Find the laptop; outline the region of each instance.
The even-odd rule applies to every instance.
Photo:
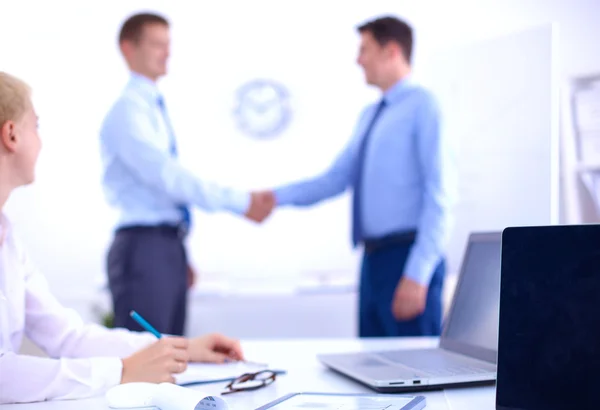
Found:
[[[600,224],[588,224],[506,228],[503,232],[497,380],[496,391],[496,408],[500,410],[529,410],[600,409],[598,394],[600,382]]]
[[[442,333],[438,347],[426,349],[367,352],[339,354],[322,354],[317,356],[321,363],[335,371],[380,392],[390,393],[436,389],[458,386],[494,383],[496,376],[496,365],[500,280],[501,232],[488,233],[473,233],[469,236],[452,302]]]

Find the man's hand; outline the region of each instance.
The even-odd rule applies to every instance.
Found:
[[[187,285],[188,289],[192,288],[196,281],[196,273],[192,266],[190,265],[188,265],[187,270]]]
[[[228,360],[244,360],[244,358],[240,342],[237,340],[229,338],[221,334],[212,334],[190,339],[189,352],[191,362],[223,363]]]
[[[188,351],[189,343],[187,339],[178,337],[163,337],[155,343],[144,349],[123,360],[123,366],[121,383],[136,382],[149,382],[151,383],[174,382],[173,374],[181,373],[186,370],[189,357]]]
[[[251,195],[251,203],[249,208],[245,215],[249,219],[255,222],[261,223],[269,216],[276,204],[276,201],[274,193],[270,191],[265,191],[261,192],[253,192]]]
[[[405,277],[402,277],[396,289],[392,306],[392,312],[397,321],[407,321],[415,318],[424,312],[426,306],[427,292],[428,291],[427,287],[422,285],[415,281]]]

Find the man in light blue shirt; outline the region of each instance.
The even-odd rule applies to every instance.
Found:
[[[349,188],[353,188],[353,244],[365,246],[361,270],[359,332],[361,337],[439,335],[441,330],[443,281],[445,276],[444,251],[450,232],[452,206],[456,196],[455,170],[447,140],[441,132],[440,115],[433,96],[409,78],[413,38],[411,26],[394,17],[383,17],[360,26],[361,44],[358,61],[364,71],[367,83],[380,89],[383,94],[380,102],[366,107],[359,119],[353,138],[328,171],[317,177],[273,190],[277,205],[309,206],[342,193]]]
[[[119,219],[116,234],[108,254],[108,279],[113,301],[114,325],[132,330],[142,330],[139,324],[128,315],[134,309],[162,333],[182,335],[184,331],[187,290],[193,280],[193,271],[187,261],[183,240],[191,225],[190,206],[197,206],[208,211],[226,210],[260,223],[267,217],[274,204],[267,196],[237,191],[198,179],[177,161],[177,144],[167,113],[165,101],[156,84],[157,80],[166,73],[166,66],[169,55],[169,24],[164,17],[153,14],[135,14],[123,24],[119,39],[120,49],[132,73],[128,84],[105,118],[100,134],[104,175],[104,190],[109,203],[119,210]]]

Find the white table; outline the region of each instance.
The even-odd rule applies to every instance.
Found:
[[[429,339],[412,338],[410,339],[329,339],[264,340],[243,341],[243,347],[248,360],[267,363],[273,368],[281,368],[287,371],[286,375],[278,376],[277,380],[269,386],[255,391],[236,393],[224,396],[233,410],[252,410],[289,393],[306,391],[321,392],[373,393],[373,391],[326,368],[317,361],[316,354],[346,352],[365,350],[382,350],[402,348],[435,347],[438,339]],[[484,387],[450,389],[441,391],[414,393],[416,395],[424,395],[427,399],[427,410],[495,410],[495,388],[490,386]],[[104,397],[83,400],[61,401],[14,405],[0,405],[0,410],[106,410],[107,406]],[[192,387],[210,394],[219,395],[226,383],[216,383]]]

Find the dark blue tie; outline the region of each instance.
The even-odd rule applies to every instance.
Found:
[[[382,99],[377,108],[365,132],[359,147],[357,158],[357,162],[354,176],[353,191],[353,205],[352,214],[353,218],[352,231],[352,235],[353,245],[356,247],[364,238],[361,203],[362,195],[362,183],[366,149],[371,132],[384,107],[386,106],[385,100]]]
[[[176,158],[178,155],[177,146],[175,136],[167,114],[166,108],[163,97],[159,95],[158,100],[158,104],[162,112],[164,121],[166,125],[170,140],[170,152],[172,157]],[[182,214],[183,229],[187,232],[191,225],[191,213],[187,205],[179,205],[178,208]]]

